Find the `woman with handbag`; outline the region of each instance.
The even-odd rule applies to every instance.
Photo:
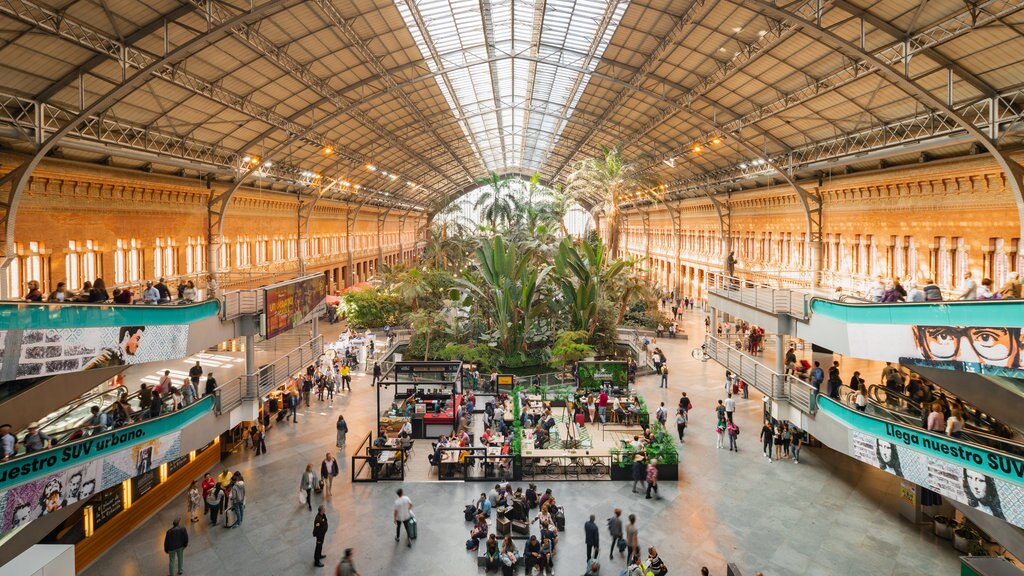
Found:
[[[301,478],[300,483],[300,494],[304,494],[304,501],[307,505],[309,511],[312,511],[311,499],[313,489],[317,486],[319,482],[313,470],[313,465],[308,463],[306,469]]]

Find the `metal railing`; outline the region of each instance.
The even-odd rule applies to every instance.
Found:
[[[786,314],[802,319],[809,318],[811,295],[791,288],[781,288],[760,283],[754,280],[726,276],[719,274],[709,274],[708,279],[708,289],[709,293],[741,303],[759,310],[773,314]]]
[[[246,390],[246,376],[242,375],[232,379],[216,388],[214,392],[214,408],[217,414],[220,415],[241,406]]]
[[[258,386],[258,395],[262,396],[268,393],[296,373],[304,369],[323,353],[323,336],[317,336],[302,345],[294,349],[272,363],[260,368],[256,374]]]
[[[793,375],[786,375],[784,382],[784,391],[791,404],[806,414],[815,414],[817,411],[817,392],[811,384]]]
[[[245,290],[237,290],[224,293],[223,298],[222,314],[225,320],[233,319],[245,314],[256,314],[262,312],[264,303],[263,291],[255,289],[247,289]]]
[[[785,387],[782,376],[743,352],[734,348],[729,343],[714,337],[706,336],[705,350],[709,357],[715,360],[740,377],[747,385],[772,398],[785,398]]]

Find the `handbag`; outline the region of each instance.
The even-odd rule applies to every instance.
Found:
[[[300,504],[306,504],[307,500],[306,501],[307,496],[306,491],[301,489],[299,489],[298,493],[298,497]]]

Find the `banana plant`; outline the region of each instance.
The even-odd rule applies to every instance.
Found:
[[[484,313],[490,315],[496,330],[498,349],[506,355],[520,353],[525,354],[528,350],[527,335],[533,322],[547,310],[547,304],[539,298],[539,289],[552,269],[550,265],[538,266],[534,260],[534,252],[530,249],[523,250],[515,243],[508,243],[500,236],[482,240],[476,252],[478,263],[477,278],[483,282],[471,282],[463,277],[458,283],[477,299]]]

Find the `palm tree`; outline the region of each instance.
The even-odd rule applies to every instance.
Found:
[[[601,145],[601,156],[580,161],[568,179],[567,192],[580,201],[597,201],[603,209],[607,222],[607,232],[606,243],[610,257],[617,257],[619,245],[620,205],[628,201],[644,197],[659,199],[656,192],[656,182],[642,170],[641,162],[623,157],[621,145],[610,148]]]
[[[492,171],[488,176],[477,180],[477,184],[486,188],[477,199],[474,205],[474,209],[481,209],[483,218],[487,221],[492,229],[496,229],[497,225],[503,222],[508,225],[515,219],[519,208],[518,199],[511,192],[509,185],[510,180],[508,176],[501,176]]]

